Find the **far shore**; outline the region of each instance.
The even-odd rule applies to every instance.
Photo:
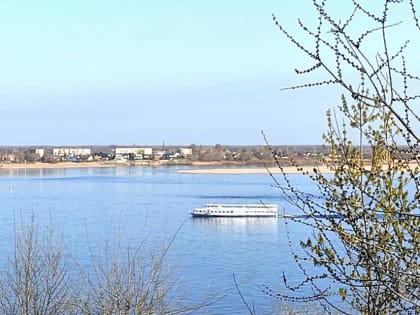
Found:
[[[10,170],[15,169],[56,169],[79,168],[123,167],[132,166],[150,166],[154,167],[165,166],[181,166],[192,167],[189,169],[176,170],[178,173],[185,174],[262,174],[270,172],[276,174],[281,172],[279,168],[275,167],[266,168],[263,166],[236,164],[227,164],[220,162],[200,162],[180,163],[159,161],[139,162],[134,164],[126,163],[104,162],[69,162],[47,163],[8,163],[0,164],[0,169]],[[283,168],[284,173],[292,173],[313,172],[313,167],[304,167],[299,171],[294,167],[288,166]],[[317,167],[320,172],[326,173],[330,172],[328,168],[324,166]]]
[[[70,162],[48,163],[42,163],[39,162],[35,163],[8,163],[0,164],[0,170],[3,169],[48,169],[59,168],[57,169],[66,168],[84,168],[107,167],[114,166],[114,164],[111,164],[99,162]]]
[[[151,167],[168,166],[213,167],[247,167],[243,164],[225,164],[227,163],[217,161],[211,162],[172,161],[147,161],[125,162],[103,161],[75,162],[67,162],[45,163],[41,162],[27,163],[0,163],[0,170],[3,169],[51,169],[58,168],[56,169],[69,168],[90,168],[113,167],[125,167],[129,166],[140,167],[149,166]]]
[[[200,162],[154,161],[147,161],[131,163],[103,162],[94,161],[90,162],[68,162],[46,163],[37,162],[35,163],[8,163],[0,164],[0,169],[8,170],[19,169],[57,169],[80,168],[93,168],[116,167],[126,167],[130,166],[139,167],[184,166],[186,168],[176,170],[177,173],[184,174],[269,174],[267,173],[277,174],[281,173],[290,174],[314,173],[315,167],[318,173],[328,174],[333,172],[330,168],[324,165],[310,166],[303,166],[298,169],[293,166],[283,166],[282,169],[275,167],[264,167],[263,165],[229,164],[221,162]],[[414,163],[408,166],[414,170],[418,165]]]

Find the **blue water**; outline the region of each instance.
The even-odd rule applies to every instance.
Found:
[[[268,175],[224,175],[182,174],[175,172],[181,168],[171,167],[152,168],[148,167],[18,170],[0,170],[0,263],[11,252],[14,226],[35,214],[41,226],[51,224],[63,233],[66,246],[82,264],[89,264],[88,248],[105,246],[106,240],[121,230],[125,240],[133,244],[145,240],[150,248],[157,248],[169,242],[172,236],[179,230],[169,251],[167,263],[176,270],[177,294],[185,296],[187,302],[196,303],[204,301],[213,301],[210,305],[198,311],[199,314],[245,314],[246,309],[235,287],[233,277],[234,273],[240,291],[249,304],[253,305],[258,314],[270,314],[277,301],[263,293],[259,287],[266,284],[275,289],[282,287],[282,271],[286,272],[291,280],[301,278],[291,258],[283,222],[272,218],[258,219],[234,218],[192,219],[188,211],[210,202],[254,203],[259,202],[276,203],[289,214],[294,212],[284,201]],[[295,180],[302,187],[311,188],[311,184],[296,175]],[[309,231],[295,230],[295,235],[302,237]]]

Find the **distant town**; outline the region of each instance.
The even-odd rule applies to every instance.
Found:
[[[177,164],[195,164],[204,163],[257,165],[262,164],[269,165],[274,163],[274,157],[288,165],[294,161],[301,165],[313,165],[314,161],[319,161],[324,157],[328,158],[328,148],[321,145],[285,145],[267,146],[257,145],[253,146],[235,145],[197,145],[193,144],[186,146],[135,146],[104,145],[80,146],[0,146],[0,164],[44,163],[77,162],[97,162],[107,164],[136,165]],[[371,154],[370,147],[364,147],[364,159],[370,159]],[[403,156],[405,151],[401,148],[401,158],[408,158]]]
[[[273,160],[273,152],[277,157],[287,160],[290,156],[303,161],[310,161],[321,157],[328,151],[321,145],[283,145],[270,147],[266,146],[217,145],[197,145],[193,144],[186,146],[120,146],[116,145],[100,146],[0,146],[0,163],[4,164],[13,163],[34,163],[39,162],[43,163],[78,162],[97,162],[127,164],[146,164],[152,162],[160,162],[170,164],[174,164],[198,162],[208,162],[254,164],[268,163]]]

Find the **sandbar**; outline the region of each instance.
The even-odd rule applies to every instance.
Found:
[[[334,170],[325,165],[318,165],[316,166],[304,166],[299,168],[292,166],[285,166],[281,169],[278,167],[271,167],[267,168],[263,167],[256,167],[252,168],[248,167],[231,167],[217,168],[203,167],[187,169],[178,170],[177,173],[190,174],[270,174],[282,174],[280,173],[289,174],[312,174],[316,172],[323,174],[329,174],[334,173]],[[413,162],[405,166],[417,174],[419,171],[419,167],[418,163]],[[368,170],[371,168],[367,165],[366,169]],[[385,164],[383,169],[387,169]]]

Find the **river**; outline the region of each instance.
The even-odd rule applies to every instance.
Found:
[[[257,314],[270,314],[278,301],[262,292],[261,288],[266,285],[276,290],[283,290],[282,273],[286,273],[291,281],[302,278],[291,258],[283,220],[270,218],[253,219],[249,218],[222,218],[214,219],[192,218],[189,213],[194,208],[210,203],[257,203],[261,201],[280,205],[278,210],[293,213],[293,209],[285,203],[268,174],[229,175],[217,174],[181,174],[177,172],[181,167],[111,167],[107,168],[74,168],[64,169],[0,170],[0,198],[2,202],[0,216],[1,264],[12,251],[13,229],[23,220],[27,222],[34,213],[41,226],[51,224],[63,233],[66,247],[84,264],[89,265],[88,247],[99,248],[120,231],[125,241],[135,244],[145,240],[150,248],[158,248],[169,242],[172,237],[176,235],[167,257],[167,264],[176,269],[177,293],[184,295],[189,303],[211,301],[209,305],[197,311],[197,314],[246,314],[246,308],[238,292],[238,288],[248,304],[256,309]],[[299,175],[291,175],[299,185],[311,189],[311,184]],[[291,237],[303,237],[309,231],[295,230]],[[233,275],[238,283],[236,288]]]

